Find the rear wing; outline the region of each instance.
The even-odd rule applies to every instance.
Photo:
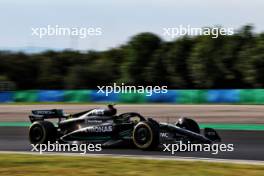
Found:
[[[50,110],[32,110],[32,112],[29,116],[29,118],[32,123],[36,121],[42,121],[46,119],[58,119],[60,122],[62,118],[66,118],[70,116],[65,114],[64,113],[62,109],[52,109]]]

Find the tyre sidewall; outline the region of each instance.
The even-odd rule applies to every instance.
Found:
[[[32,144],[47,144],[49,140],[50,143],[54,143],[56,139],[56,129],[54,125],[50,122],[46,121],[36,121],[38,122],[34,122],[30,127],[29,132],[29,139]],[[37,127],[41,129],[42,133],[42,137],[41,139],[37,141],[33,140],[31,135],[33,127],[34,128]]]
[[[145,121],[147,122],[139,122],[134,128],[132,137],[134,145],[138,148],[143,150],[152,149],[156,147],[158,145],[159,137],[158,131],[152,123]],[[138,141],[136,141],[136,137],[135,136],[136,130],[137,130],[142,127],[147,128],[150,135],[150,138],[148,142],[144,144],[143,145],[138,143]]]

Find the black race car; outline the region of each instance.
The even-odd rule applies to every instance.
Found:
[[[216,131],[210,128],[204,128],[204,134],[202,134],[198,125],[195,121],[189,118],[180,118],[177,123],[173,124],[165,123],[160,123],[150,118],[147,119],[138,113],[134,112],[130,112],[116,115],[116,110],[112,105],[108,105],[108,109],[92,109],[71,115],[64,114],[63,110],[56,109],[50,110],[33,110],[31,115],[29,117],[32,124],[29,130],[29,139],[32,144],[40,144],[49,142],[52,143],[56,141],[63,143],[81,142],[82,143],[100,143],[106,147],[129,145],[133,145],[140,149],[153,149],[164,143],[173,143],[181,141],[185,142],[189,141],[195,143],[211,143],[220,141],[220,138]],[[58,119],[57,125],[49,121],[45,121],[48,119]]]

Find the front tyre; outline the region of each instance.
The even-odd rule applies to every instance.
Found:
[[[46,121],[36,121],[30,126],[29,133],[29,139],[32,145],[33,144],[44,144],[48,143],[48,140],[50,143],[54,143],[56,139],[56,132],[57,134],[56,128],[53,124],[53,123]]]
[[[159,132],[157,128],[155,125],[148,121],[143,121],[145,122],[140,122],[134,127],[133,134],[132,139],[133,137],[133,142],[137,148],[144,150],[152,149],[156,148],[159,144]]]

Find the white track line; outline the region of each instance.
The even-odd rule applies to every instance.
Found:
[[[89,157],[102,157],[121,158],[137,159],[156,160],[166,160],[185,161],[198,161],[205,162],[224,163],[241,164],[260,165],[264,165],[264,161],[250,160],[245,160],[227,159],[207,158],[189,157],[181,157],[175,156],[177,157],[161,156],[157,155],[155,156],[151,156],[133,155],[129,155],[109,154],[93,154],[89,153],[85,154],[73,153],[67,153],[49,152],[45,152],[41,154],[37,152],[28,152],[10,151],[0,151],[0,154],[23,154],[38,155],[42,155],[47,156],[45,155],[54,156],[70,156]]]

